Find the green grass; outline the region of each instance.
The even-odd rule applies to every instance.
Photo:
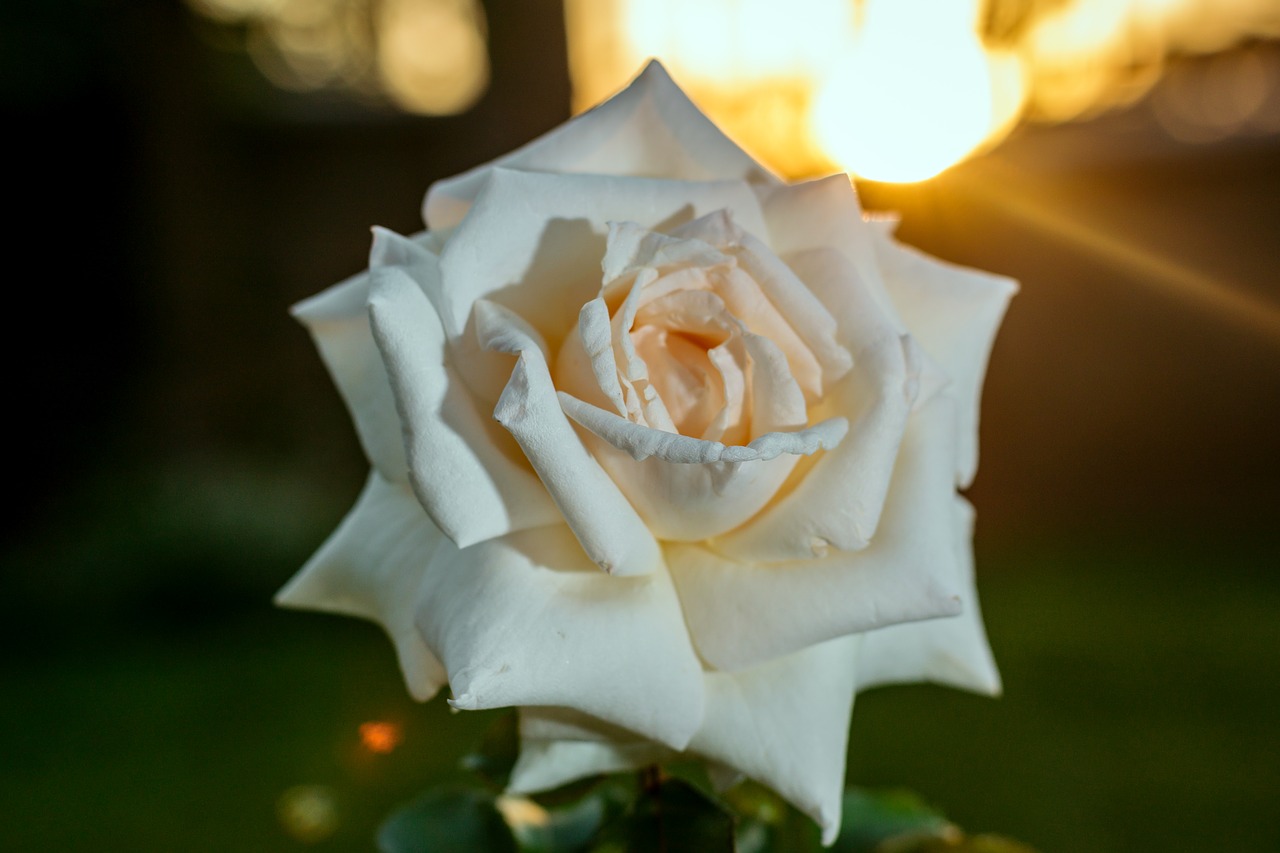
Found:
[[[1005,678],[1006,696],[995,701],[929,686],[881,689],[860,697],[854,718],[849,777],[854,784],[910,786],[969,830],[1006,832],[1046,851],[1280,850],[1280,826],[1270,815],[1280,781],[1275,718],[1280,699],[1280,588],[1263,549],[1236,548],[1234,554],[1094,544],[1088,548],[1026,547],[984,557],[982,587],[988,628]],[[100,626],[3,665],[4,702],[0,706],[0,849],[8,851],[155,851],[372,850],[372,834],[381,818],[425,786],[447,777],[490,719],[489,715],[451,714],[439,699],[422,707],[404,693],[390,646],[377,628],[354,620],[274,611],[257,605],[225,608],[186,625],[159,621]],[[298,784],[326,785],[338,804],[338,829],[329,839],[307,846],[286,834],[274,811],[283,791]],[[404,744],[389,755],[373,756],[359,749],[357,726],[370,718],[403,723]]]

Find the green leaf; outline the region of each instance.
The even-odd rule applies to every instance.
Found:
[[[916,850],[911,844],[955,838],[958,831],[941,814],[927,805],[913,792],[902,790],[874,791],[851,788],[845,791],[841,833],[831,849],[833,853],[886,853],[890,850]],[[891,839],[896,844],[909,845],[904,847],[890,846]]]
[[[630,810],[604,828],[596,845],[592,849],[593,853],[734,853],[735,818],[725,805],[684,780],[668,778],[644,789]]]
[[[498,791],[505,789],[519,752],[519,738],[517,713],[510,711],[501,714],[486,731],[477,747],[461,759],[461,766],[465,769],[476,773]]]
[[[485,791],[453,788],[440,788],[429,791],[404,808],[394,813],[380,828],[377,838],[378,849],[383,853],[516,853],[517,847],[511,831],[496,808],[493,796]]]

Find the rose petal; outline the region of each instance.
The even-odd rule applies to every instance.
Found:
[[[864,220],[855,189],[846,174],[790,185],[755,185],[768,228],[769,243],[775,253],[789,262],[789,255],[815,249],[828,249],[840,252],[854,269],[856,278],[882,314],[890,320],[896,332],[905,333],[909,327],[903,325],[885,288],[872,243],[874,226]]]
[[[790,432],[772,432],[758,437],[746,445],[727,445],[640,426],[611,413],[590,405],[561,391],[558,396],[564,410],[574,421],[637,461],[655,457],[667,462],[681,464],[735,463],[773,459],[783,454],[804,456],[837,446],[849,429],[845,418],[830,418],[806,429]]]
[[[849,426],[843,418],[833,418],[798,432],[769,432],[744,445],[728,445],[641,426],[561,392],[558,398],[566,414],[600,440],[591,445],[595,455],[655,535],[662,539],[698,541],[739,526],[768,502],[794,466],[798,457],[838,445]]]
[[[907,334],[898,332],[904,326],[891,305],[889,313],[883,310],[880,302],[846,254],[833,249],[818,248],[789,253],[784,259],[838,319],[840,340],[854,353],[890,334]],[[915,407],[922,406],[949,384],[950,379],[934,359],[920,347],[914,345],[909,353],[912,360],[908,373],[915,388]]]
[[[1001,693],[1001,681],[984,631],[973,574],[972,537],[974,513],[971,505],[959,495],[955,500],[955,548],[963,586],[964,610],[960,615],[890,626],[865,633],[857,671],[859,690],[883,684],[929,681],[991,695]]]
[[[522,320],[497,304],[482,300],[475,305],[476,325],[482,347],[519,356],[510,379],[494,411],[494,418],[514,436],[590,559],[608,573],[623,575],[647,574],[661,564],[661,552],[658,543],[633,508],[582,443],[560,407],[542,348]]]
[[[806,345],[822,367],[824,385],[830,385],[846,374],[852,365],[852,359],[848,350],[838,342],[836,337],[837,323],[831,314],[796,275],[765,244],[748,232],[741,231],[737,246],[732,253]]]
[[[873,242],[890,295],[902,316],[925,350],[944,368],[952,383],[952,391],[959,403],[961,439],[956,481],[961,488],[970,485],[977,470],[979,401],[990,349],[1006,308],[1018,285],[1012,279],[939,261],[890,238],[887,228],[875,228]]]
[[[374,336],[384,361],[404,427],[410,482],[433,521],[461,548],[517,530],[561,522],[561,515],[535,474],[503,451],[500,442],[511,440],[488,417],[482,417],[456,373],[446,365],[445,338],[438,316],[418,285],[400,267],[375,268],[368,307]]]
[[[373,470],[355,506],[321,548],[274,598],[278,605],[346,614],[381,623],[396,646],[401,669],[411,694],[421,702],[430,699],[446,681],[445,670],[423,641],[413,622],[421,583],[432,555],[445,538],[424,513],[406,484],[389,482]]]
[[[675,753],[632,732],[605,723],[568,708],[522,707],[519,712],[520,752],[508,783],[507,792],[522,794],[540,793],[589,776],[631,770],[670,759]]]
[[[811,400],[820,399],[823,388],[840,378],[851,366],[850,353],[836,339],[837,324],[826,308],[779,258],[776,253],[753,233],[740,226],[726,210],[712,213],[679,227],[672,234],[705,242],[728,254],[740,269],[728,271],[715,289],[725,300],[733,314],[752,330],[770,339],[787,354],[792,371]]]
[[[706,715],[703,724],[688,746],[688,752],[713,763],[729,783],[736,774],[744,774],[768,786],[823,825],[823,843],[831,843],[839,829],[850,714],[853,707],[860,637],[849,636],[822,643],[739,673],[706,672]],[[673,757],[671,753],[630,733],[573,711],[550,708],[521,709],[521,750],[509,787],[517,793],[536,793],[591,775],[628,770]]]
[[[707,674],[707,710],[704,724],[690,744],[690,750],[736,769],[766,785],[813,818],[823,827],[823,844],[831,845],[839,831],[850,716],[853,704],[860,637],[848,636],[821,643],[739,673],[711,672]]]
[[[735,263],[729,257],[693,234],[674,236],[651,230],[633,222],[609,222],[606,252],[602,263],[603,281],[606,286],[615,280],[646,267],[659,268],[677,266],[704,269]],[[689,226],[683,226],[676,230],[682,232]],[[702,217],[693,222],[699,222],[708,217]]]
[[[754,562],[786,561],[822,555],[831,547],[847,551],[865,548],[877,530],[914,397],[910,369],[911,338],[898,339],[890,334],[859,351],[854,368],[831,391],[818,412],[845,414],[852,426],[839,448],[831,449],[786,492],[749,524],[720,537],[710,546],[727,557]]]
[[[484,297],[500,303],[528,321],[556,348],[574,324],[576,308],[598,295],[608,221],[632,221],[651,228],[667,223],[677,223],[719,208],[729,208],[744,225],[754,223],[764,228],[756,198],[747,186],[737,181],[700,182],[590,175],[554,175],[493,169],[465,220],[460,224],[441,255],[440,265],[443,281],[441,317],[451,340],[462,334],[473,302]]]
[[[693,651],[669,576],[663,567],[647,576],[622,578],[601,574],[586,558],[569,528],[560,526],[521,532],[460,550],[445,542],[437,553],[422,587],[417,627],[448,670],[455,707],[467,710],[515,705],[569,706],[674,748],[684,748],[702,721],[704,698],[701,667]]]
[[[604,103],[499,159],[432,185],[424,201],[423,216],[434,230],[460,222],[494,166],[537,172],[608,174],[628,176],[661,176],[689,180],[735,179],[763,183],[779,181],[718,129],[675,84],[659,62],[651,61],[628,87]]]
[[[671,755],[671,751],[652,743],[638,740],[624,743],[594,740],[522,740],[519,755],[510,776],[506,792],[516,794],[532,794],[550,790],[583,778],[632,770],[663,761]]]
[[[691,633],[702,657],[717,668],[736,671],[825,640],[901,622],[952,615],[960,611],[957,559],[952,536],[955,424],[954,404],[943,394],[912,415],[904,437],[877,534],[864,551],[833,552],[825,557],[767,564],[737,562],[699,545],[670,543],[665,551]]]
[[[331,376],[352,416],[361,445],[368,459],[386,479],[404,482],[408,476],[401,424],[385,367],[372,335],[367,308],[369,277],[367,272],[350,278],[292,307],[291,313],[308,329]]]

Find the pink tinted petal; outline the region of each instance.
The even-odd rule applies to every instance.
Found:
[[[823,454],[798,482],[749,524],[715,540],[710,546],[727,557],[756,562],[786,561],[820,556],[832,548],[850,551],[866,547],[878,527],[914,398],[909,367],[910,339],[888,336],[860,351],[855,366],[831,391],[817,413],[838,413],[848,418],[851,429],[840,446]]]

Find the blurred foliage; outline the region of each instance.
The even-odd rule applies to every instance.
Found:
[[[822,853],[817,825],[771,790],[742,778],[725,792],[714,791],[706,771],[690,772],[691,762],[677,762],[675,771],[653,765],[639,771],[585,779],[535,797],[496,794],[485,788],[448,786],[432,789],[392,815],[378,832],[381,853],[446,853],[460,849],[484,853],[656,853]],[[912,792],[899,789],[875,791],[851,787],[843,796],[843,826],[830,851],[841,853],[1036,853],[1032,848],[995,835],[968,836]],[[494,784],[496,767],[505,781],[518,752],[514,712],[500,716],[483,737],[480,746],[461,760],[487,787]]]
[[[0,708],[0,798],[9,805],[0,828],[0,850],[123,851],[182,848],[192,853],[304,849],[276,819],[276,802],[294,785],[323,785],[331,792],[338,822],[333,834],[309,847],[318,851],[368,851],[380,821],[427,786],[468,778],[457,764],[501,713],[452,713],[441,698],[420,706],[407,697],[389,644],[376,627],[345,618],[273,611],[267,602],[343,507],[332,500],[313,520],[313,535],[291,534],[272,553],[254,536],[216,534],[194,523],[164,522],[150,535],[115,524],[94,541],[101,557],[134,566],[128,594],[87,596],[66,601],[4,584],[4,606],[39,633],[9,635],[7,644],[40,643],[0,664],[7,699]],[[1130,541],[1025,544],[1019,551],[981,553],[983,609],[1008,692],[1000,701],[927,686],[880,689],[861,696],[853,719],[849,779],[869,787],[910,785],[946,808],[948,819],[975,832],[998,830],[1042,850],[1177,851],[1280,849],[1280,827],[1265,818],[1280,781],[1273,714],[1280,692],[1280,599],[1269,551],[1242,541],[1228,547],[1185,540],[1145,545]],[[251,508],[264,520],[288,518],[295,491],[262,487],[244,491],[247,508],[202,516],[232,524]],[[357,729],[367,720],[392,720],[404,727],[401,745],[385,756],[362,749]],[[184,556],[196,566],[191,594],[203,606],[199,619],[167,613]],[[777,807],[758,801],[755,814]]]
[[[517,850],[515,838],[495,806],[493,795],[469,789],[444,788],[428,792],[403,809],[397,812],[383,825],[378,834],[378,848],[381,853],[513,853]]]

